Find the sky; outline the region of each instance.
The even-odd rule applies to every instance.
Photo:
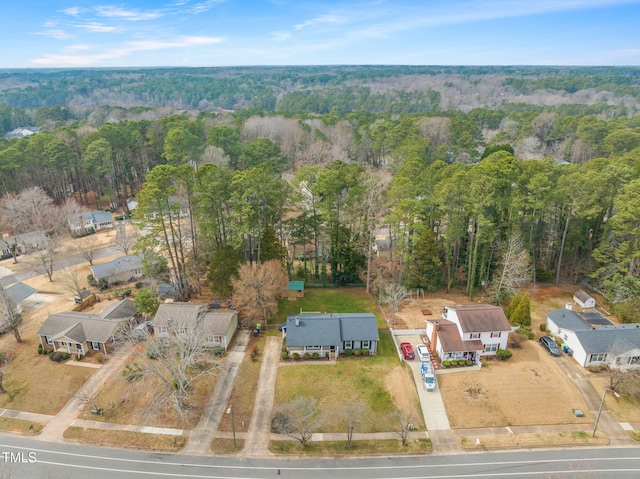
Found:
[[[0,57],[0,68],[50,68],[190,66],[308,65],[382,64],[403,65],[617,65],[640,66],[640,0],[269,0],[133,0],[113,3],[77,0],[2,1],[0,25],[0,41],[3,47]]]

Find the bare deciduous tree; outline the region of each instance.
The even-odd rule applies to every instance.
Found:
[[[396,315],[400,305],[405,301],[406,297],[406,289],[401,285],[397,283],[391,283],[387,284],[381,295],[381,302],[388,305],[391,309],[392,314],[391,321],[392,325],[395,325]]]
[[[86,280],[83,280],[80,276],[77,265],[66,267],[56,273],[56,274],[61,280],[69,292],[80,298],[80,303],[81,309],[85,308],[82,299],[82,293],[86,288]]]
[[[201,318],[194,322],[177,319],[170,321],[167,327],[167,334],[161,337],[157,334],[146,338],[146,348],[140,348],[138,344],[133,345],[137,365],[135,379],[139,386],[143,388],[153,387],[152,400],[148,407],[150,413],[157,412],[169,404],[185,420],[189,411],[189,402],[193,392],[193,383],[202,376],[214,374],[220,367],[220,361],[211,353],[208,342],[210,335],[205,320]]]
[[[55,262],[59,255],[60,236],[55,235],[54,236],[45,238],[42,244],[35,250],[33,262],[40,268],[42,274],[46,274],[50,282],[53,282],[53,277]]]
[[[240,266],[237,277],[232,280],[233,293],[232,298],[234,305],[238,309],[242,319],[251,323],[260,322],[265,322],[276,312],[278,296],[286,287],[288,279],[284,266],[278,260],[271,260],[261,264],[252,264],[246,263]]]
[[[74,398],[81,404],[90,406],[92,414],[102,415],[104,410],[99,405],[96,399],[98,395],[92,388],[86,388],[82,387],[78,392],[70,395]]]
[[[131,250],[136,242],[138,235],[131,231],[127,231],[127,223],[128,222],[124,221],[117,225],[116,232],[116,242],[115,246],[120,250],[127,256]]]
[[[407,441],[409,433],[415,429],[415,428],[411,422],[414,412],[412,411],[405,411],[397,410],[392,414],[392,418],[395,425],[395,429],[396,433],[400,436],[402,443],[402,447],[406,446]]]
[[[506,296],[511,296],[522,286],[527,283],[531,275],[531,261],[523,239],[519,232],[513,232],[504,246],[500,266],[499,274],[495,281],[494,293],[496,303]]]
[[[89,235],[75,240],[74,246],[76,251],[91,265],[93,265],[94,256],[99,247],[99,243],[98,238],[94,235]]]
[[[297,439],[304,450],[308,441],[321,424],[316,399],[312,399],[301,396],[297,396],[288,403],[282,405],[277,408],[272,419],[272,429],[276,432]]]
[[[0,393],[4,394],[6,391],[3,384],[4,377],[12,361],[15,357],[15,353],[12,349],[4,352],[0,352]]]
[[[22,341],[20,329],[23,321],[23,317],[18,307],[13,298],[8,294],[5,286],[5,282],[0,281],[0,315],[1,313],[0,321],[4,322],[4,327],[12,332],[16,340],[16,342],[21,343]]]
[[[347,435],[347,447],[352,448],[353,435],[357,426],[360,422],[365,410],[365,405],[361,401],[353,400],[347,400],[342,403],[340,407],[340,415],[346,427]]]

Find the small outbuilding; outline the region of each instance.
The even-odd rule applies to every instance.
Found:
[[[573,299],[577,304],[583,308],[595,308],[596,304],[596,300],[583,290],[580,289],[575,292]]]
[[[295,300],[298,298],[304,298],[304,281],[290,281],[286,290],[282,291],[281,296],[283,298],[287,298],[291,300]]]

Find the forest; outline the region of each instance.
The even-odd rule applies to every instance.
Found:
[[[218,294],[230,294],[233,276],[243,262],[286,261],[290,276],[326,284],[364,283],[376,292],[390,281],[425,290],[458,288],[471,296],[487,290],[500,302],[525,282],[586,282],[604,295],[623,321],[636,321],[640,310],[640,111],[640,68],[444,67],[337,67],[20,71],[0,71],[0,126],[4,134],[20,127],[33,129],[36,135],[0,139],[0,191],[5,199],[33,186],[41,187],[58,205],[73,199],[81,205],[127,214],[127,198],[135,196],[140,203],[133,219],[154,232],[139,241],[139,249],[163,251],[176,283],[188,295],[205,278]],[[391,245],[390,253],[380,254],[375,238],[385,236]],[[11,221],[0,209],[4,232],[11,234]]]

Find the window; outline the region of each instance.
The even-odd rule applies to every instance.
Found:
[[[497,338],[501,337],[501,332],[492,332],[490,336],[492,338]]]
[[[494,343],[490,344],[485,344],[484,347],[484,352],[496,352],[498,348],[498,344],[497,343]]]
[[[344,349],[352,349],[353,343],[352,341],[344,341]]]
[[[362,348],[367,348],[367,350],[370,346],[370,341],[362,341]]]
[[[321,346],[308,346],[307,345],[306,350],[320,350],[321,348]]]
[[[480,339],[480,333],[470,333],[469,336],[470,339]]]
[[[81,353],[83,350],[83,348],[81,344],[77,343],[76,344],[76,351]]]
[[[93,341],[92,340],[91,345],[92,349],[95,350],[99,351],[100,350],[100,346],[99,342]]]
[[[591,353],[589,362],[604,362],[606,359],[607,353],[598,353],[596,354],[592,354]]]
[[[54,343],[53,339],[49,336],[45,336],[45,337],[47,344],[53,345]]]

